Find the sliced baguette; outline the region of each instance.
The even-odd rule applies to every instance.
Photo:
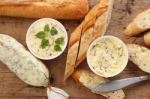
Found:
[[[144,35],[144,41],[147,47],[148,45],[150,48],[150,31],[149,31],[145,34]]]
[[[81,69],[78,69],[78,70],[74,72],[72,76],[74,80],[82,85],[87,88],[91,90],[101,83],[104,83],[108,81],[108,79],[103,78],[99,76],[98,76],[90,71]],[[124,90],[116,90],[118,91],[103,93],[95,93],[101,95],[109,99],[123,99],[125,96],[124,92],[122,91]]]
[[[131,36],[136,35],[145,31],[149,29],[150,29],[150,9],[147,9],[147,10],[143,12],[136,16],[134,20],[129,24],[124,32],[124,34],[129,35],[127,36]]]
[[[130,61],[131,61],[135,64],[142,70],[148,73],[150,73],[150,50],[147,48],[139,45],[133,44],[129,44],[127,45],[128,47],[129,53],[129,57]]]
[[[33,18],[40,18],[49,17],[59,19],[80,19],[84,17],[87,13],[89,9],[88,5],[88,1],[86,0],[0,0],[0,16],[11,16],[16,17]]]
[[[64,80],[66,80],[74,71],[74,70],[86,57],[86,53],[89,46],[91,42],[99,36],[105,35],[104,34],[105,32],[109,22],[111,14],[113,4],[113,0],[101,0],[101,2],[94,7],[87,15],[84,20],[71,35],[69,43],[69,48],[67,58],[66,67],[65,71]],[[77,57],[79,42],[81,34],[82,31],[82,34],[80,48],[78,57],[76,67],[74,65],[75,62]]]

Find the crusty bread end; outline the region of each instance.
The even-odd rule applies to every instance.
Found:
[[[108,79],[101,77],[88,70],[78,69],[78,70],[74,72],[72,76],[76,82],[80,83],[82,85],[90,90],[91,90],[101,83],[107,82],[108,80]],[[109,99],[124,99],[125,95],[123,91],[124,90],[118,90],[116,91],[104,93],[95,93],[101,95]]]
[[[124,32],[125,35],[131,36],[139,34],[149,29],[150,29],[150,9],[148,9],[143,12],[137,15],[131,23],[129,24]]]
[[[147,48],[139,45],[133,44],[129,44],[127,45],[129,52],[129,57],[130,61],[131,61],[135,64],[142,70],[148,73],[150,73],[150,49]]]
[[[150,31],[149,31],[145,34],[144,35],[144,41],[147,47],[148,45],[150,48]]]

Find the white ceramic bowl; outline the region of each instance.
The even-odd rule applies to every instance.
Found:
[[[90,69],[96,74],[103,77],[107,77],[106,78],[115,76],[122,72],[125,68],[128,62],[128,50],[124,42],[118,38],[113,36],[102,36],[104,37],[99,37],[91,43],[88,49],[87,54],[87,62],[89,66]],[[124,63],[121,67],[121,69],[120,69],[116,72],[111,75],[107,76],[109,75],[106,76],[105,74],[105,76],[100,74],[95,71],[95,68],[94,70],[90,63],[89,58],[89,54],[90,50],[94,44],[96,44],[97,41],[102,40],[105,38],[111,38],[115,39],[119,42],[121,42],[121,44],[122,44],[125,51],[126,56],[125,59],[125,65]]]
[[[29,50],[33,55],[40,59],[45,60],[50,60],[56,58],[61,55],[64,51],[67,45],[68,41],[68,35],[66,30],[64,26],[58,21],[54,19],[50,18],[43,18],[41,19],[40,19],[31,24],[28,30],[27,29],[26,39],[26,43]],[[62,52],[61,50],[57,55],[48,57],[42,57],[38,55],[35,54],[31,49],[29,43],[30,42],[29,38],[30,30],[32,27],[33,26],[38,22],[41,21],[45,20],[44,21],[46,20],[50,22],[54,22],[58,24],[59,24],[59,25],[64,32],[65,38],[65,43],[62,48]]]

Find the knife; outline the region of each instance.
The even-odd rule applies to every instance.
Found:
[[[117,90],[128,86],[134,84],[138,83],[143,81],[150,80],[150,75],[145,75],[147,76],[141,76],[137,77],[127,78],[119,80],[109,81],[111,82],[102,83],[97,86],[94,88],[92,88],[92,92],[96,93],[101,92],[108,92]]]

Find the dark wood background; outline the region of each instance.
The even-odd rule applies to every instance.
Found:
[[[143,40],[142,35],[139,37],[126,37],[126,36],[122,34],[122,32],[126,27],[129,22],[139,13],[144,10],[148,8],[150,8],[150,0],[115,0],[114,8],[113,10],[112,19],[108,28],[106,35],[113,35],[118,37],[122,39],[124,42],[129,43],[134,43],[143,44]],[[16,75],[9,71],[9,70],[4,64],[0,62],[0,99],[46,99],[46,88],[37,88],[26,85],[26,84],[16,77]],[[99,95],[94,94],[88,91],[87,89],[80,86],[74,82],[71,78],[65,83],[63,81],[63,76],[65,65],[67,50],[61,56],[54,60],[47,61],[43,61],[47,66],[51,72],[53,80],[53,81],[52,85],[58,87],[59,87],[67,91],[70,95],[70,99],[103,99],[103,97]],[[26,46],[25,39],[26,32],[31,23],[35,21],[35,19],[14,18],[8,17],[0,17],[0,33],[11,35],[24,45]],[[124,89],[124,91],[126,95],[126,99],[150,99],[150,82],[148,81],[149,82],[144,82]],[[117,79],[136,76],[145,75],[147,74],[143,72],[142,72],[138,67],[130,62],[129,63],[126,69],[119,75],[110,79]],[[61,21],[65,26],[69,35],[80,23],[80,21]],[[89,0],[89,3],[91,7],[96,4],[97,0]],[[88,67],[86,60],[80,65],[83,67]]]

